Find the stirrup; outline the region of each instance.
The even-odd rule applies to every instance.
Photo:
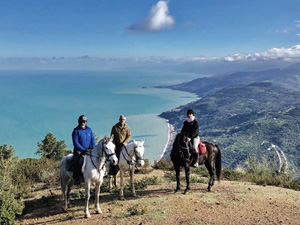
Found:
[[[199,167],[199,163],[197,161],[196,163],[191,165],[191,167],[192,167],[196,168]]]

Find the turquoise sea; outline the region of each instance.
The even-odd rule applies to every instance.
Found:
[[[166,144],[168,134],[167,121],[157,116],[162,112],[199,99],[194,94],[164,89],[142,88],[143,86],[169,84],[174,84],[194,79],[200,77],[195,75],[153,72],[111,71],[0,71],[0,117],[1,121],[0,140],[0,145],[6,144],[14,146],[15,154],[21,158],[36,157],[37,143],[42,141],[47,133],[52,132],[58,140],[64,140],[67,145],[68,149],[73,149],[71,135],[73,128],[77,126],[78,115],[85,114],[88,118],[88,124],[100,139],[110,134],[111,127],[118,121],[119,115],[123,114],[127,116],[127,123],[131,129],[132,139],[139,140],[145,139],[145,157],[152,163],[160,156]]]

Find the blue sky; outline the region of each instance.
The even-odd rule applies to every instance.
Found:
[[[176,0],[164,1],[142,0],[4,0],[0,2],[0,58],[4,58],[79,57],[85,56],[102,58],[136,58],[143,59],[151,57],[174,59],[182,58],[196,60],[222,58],[229,61],[240,60],[254,60],[266,57],[285,57],[300,58],[300,0]]]

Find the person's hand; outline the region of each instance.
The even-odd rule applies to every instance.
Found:
[[[91,149],[86,149],[85,152],[85,154],[89,154],[91,151]]]
[[[191,140],[191,138],[187,138],[188,142],[192,141]]]

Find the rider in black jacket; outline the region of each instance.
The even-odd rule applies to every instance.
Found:
[[[187,118],[182,128],[181,133],[187,136],[189,141],[193,144],[195,157],[196,157],[195,164],[190,166],[197,167],[198,167],[199,154],[197,149],[200,141],[199,132],[199,124],[197,120],[195,119],[194,112],[191,108],[187,112]]]

